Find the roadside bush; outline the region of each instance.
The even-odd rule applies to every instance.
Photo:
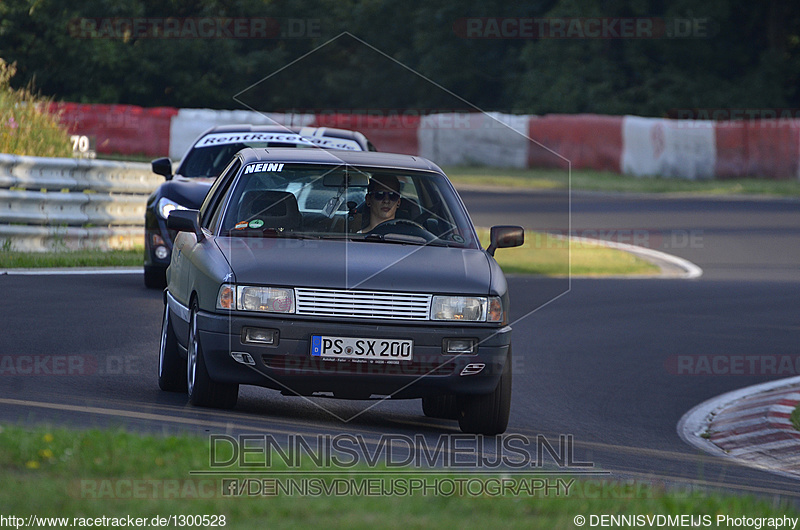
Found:
[[[0,153],[49,157],[70,157],[72,152],[68,132],[60,126],[57,117],[43,110],[51,101],[34,93],[31,88],[13,89],[9,82],[16,72],[16,64],[9,64],[0,58]]]

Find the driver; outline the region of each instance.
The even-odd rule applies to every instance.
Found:
[[[394,219],[401,200],[400,191],[400,183],[398,177],[391,175],[379,175],[381,176],[371,177],[369,182],[365,202],[369,212],[369,224],[358,233],[367,233],[383,222],[389,221]]]

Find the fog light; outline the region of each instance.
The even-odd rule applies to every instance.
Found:
[[[244,327],[242,331],[242,342],[244,343],[266,345],[274,345],[277,343],[278,331],[269,329],[253,328]]]
[[[460,375],[463,376],[478,375],[485,367],[485,363],[470,363],[462,369]]]
[[[473,338],[465,339],[457,338],[459,339],[452,338],[444,339],[443,344],[443,352],[446,354],[476,354],[477,340]]]
[[[251,355],[245,352],[230,352],[231,357],[236,361],[242,364],[253,366],[255,362]]]
[[[163,246],[159,246],[155,248],[155,255],[157,258],[162,260],[167,258],[169,255],[169,250],[165,247]]]

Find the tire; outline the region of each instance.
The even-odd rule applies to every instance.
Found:
[[[144,266],[144,283],[147,288],[156,289],[163,289],[166,285],[166,277],[165,270],[159,267],[154,267]]]
[[[190,321],[186,369],[186,380],[190,403],[197,406],[230,409],[237,404],[239,385],[218,383],[212,380],[208,373],[197,329],[197,318],[198,308],[196,300],[192,306]]]
[[[178,345],[173,326],[171,325],[168,306],[165,304],[160,345],[158,372],[158,383],[161,390],[175,392],[185,392],[187,388],[186,369],[186,361],[180,357],[178,350]]]
[[[460,415],[456,396],[451,393],[446,395],[427,396],[422,398],[422,404],[423,412],[426,417],[453,420],[458,419]]]
[[[465,433],[492,436],[504,433],[508,424],[510,409],[512,378],[512,361],[510,348],[503,371],[497,386],[492,393],[480,395],[461,395],[458,400],[460,412],[459,421],[460,430]]]

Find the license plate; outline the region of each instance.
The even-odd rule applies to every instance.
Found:
[[[311,336],[311,356],[327,359],[357,359],[383,361],[411,361],[413,356],[413,341],[404,339],[383,339],[325,336]]]

